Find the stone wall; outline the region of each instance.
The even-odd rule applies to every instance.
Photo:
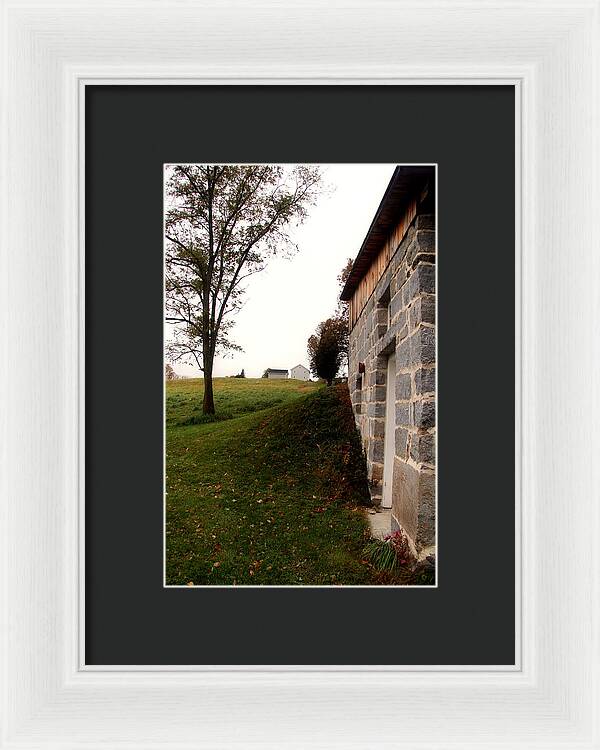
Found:
[[[435,226],[433,213],[421,213],[416,216],[384,272],[350,334],[348,383],[357,425],[367,457],[371,494],[374,504],[380,505],[382,496],[386,401],[387,358],[395,351],[396,367],[395,398],[395,448],[392,501],[392,528],[400,527],[407,533],[416,554],[435,544],[435,287]]]

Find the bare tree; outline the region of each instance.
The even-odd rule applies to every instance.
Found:
[[[165,365],[165,376],[166,380],[170,381],[178,379],[178,377],[171,364],[167,363]]]
[[[172,165],[167,167],[166,178],[167,209],[165,223],[166,245],[166,321],[175,327],[166,347],[171,361],[191,360],[202,370],[204,378],[203,413],[214,413],[213,382],[213,365],[215,354],[241,350],[230,338],[234,315],[242,307],[245,281],[250,275],[263,270],[269,258],[278,254],[288,255],[296,249],[289,235],[290,226],[303,222],[319,191],[321,177],[319,168],[303,165],[288,167],[277,165]]]

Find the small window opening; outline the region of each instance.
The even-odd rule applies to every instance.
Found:
[[[389,285],[383,293],[378,302],[377,308],[378,312],[377,323],[377,328],[378,338],[381,338],[389,328],[391,324],[391,317],[390,304],[391,296],[390,287]]]

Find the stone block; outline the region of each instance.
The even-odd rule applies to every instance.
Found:
[[[435,473],[424,469],[420,474],[418,501],[418,508],[416,545],[418,549],[435,544],[435,506],[436,502],[435,495]]]
[[[375,317],[377,324],[385,324],[387,327],[388,317],[388,309],[387,305],[384,307],[378,307],[375,312]]]
[[[371,437],[380,438],[384,438],[385,424],[385,419],[370,419],[370,433]]]
[[[397,427],[395,431],[395,455],[404,460],[407,456],[407,448],[409,432],[405,428],[401,427]]]
[[[409,403],[396,403],[396,418],[395,422],[397,426],[411,426],[411,411]]]
[[[375,386],[373,389],[372,398],[376,401],[386,401],[386,386]]]
[[[401,342],[407,337],[408,333],[408,327],[405,323],[401,328],[396,331],[396,342],[399,346],[400,341]]]
[[[392,502],[392,513],[405,531],[414,542],[417,536],[418,524],[419,482],[419,471],[396,456],[394,463]]]
[[[410,328],[415,330],[421,322],[432,324],[435,324],[435,297],[427,296],[422,296],[415,300],[409,309]]]
[[[411,298],[410,281],[410,276],[402,284],[400,288],[400,292],[402,296],[402,306],[403,308],[407,307],[410,302]]]
[[[407,250],[406,257],[406,261],[409,266],[413,265],[413,260],[419,251],[419,245],[415,237],[410,244]]]
[[[386,370],[379,368],[371,371],[372,381],[371,385],[386,385],[387,374]]]
[[[389,310],[390,314],[390,318],[393,320],[404,307],[402,299],[402,292],[398,291],[393,297],[390,302],[390,306]]]
[[[419,247],[419,252],[435,254],[435,231],[422,229],[416,232],[416,241]]]
[[[393,318],[391,320],[393,325],[397,331],[401,329],[407,325],[408,320],[407,311],[403,309]]]
[[[387,369],[387,357],[395,350],[395,333],[393,329],[388,329],[380,340],[376,350],[379,355],[385,357],[386,360],[384,365]]]
[[[432,214],[420,214],[415,219],[415,226],[416,230],[435,230],[435,216]]]
[[[409,454],[412,460],[418,464],[422,464],[435,465],[435,434],[424,434],[412,433],[411,437]]]
[[[397,370],[404,370],[409,368],[411,363],[411,350],[410,339],[404,338],[397,347],[396,352],[396,366]]]
[[[368,460],[374,463],[382,463],[384,459],[384,441],[381,439],[373,438],[369,443]]]
[[[414,410],[414,424],[419,429],[432,429],[435,425],[435,400],[422,400],[420,401],[416,401],[413,406]]]
[[[409,536],[418,550],[435,543],[435,473],[426,469],[419,470],[396,457],[394,466],[392,510],[392,514]]]
[[[435,367],[424,369],[423,368],[419,369],[415,372],[415,391],[417,395],[422,395],[426,393],[435,393]]]
[[[411,399],[411,376],[407,373],[400,373],[396,375],[395,390],[395,397],[397,401],[405,401]]]
[[[420,326],[412,335],[409,340],[410,342],[410,363],[412,366],[426,364],[431,364],[435,362],[435,329],[431,327]]]
[[[412,258],[411,268],[415,268],[419,263],[434,264],[436,259],[434,254],[419,252]]]
[[[422,294],[435,294],[435,265],[424,263],[419,263],[414,269],[408,279],[409,287],[409,301]]]
[[[367,416],[372,418],[373,417],[385,417],[385,402],[380,403],[372,402],[367,404]]]

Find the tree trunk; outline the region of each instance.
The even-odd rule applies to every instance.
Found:
[[[204,386],[203,409],[203,414],[215,414],[213,390],[212,367],[208,370],[204,370]]]
[[[333,382],[333,380],[332,378],[328,378],[327,381],[327,386],[332,386]]]
[[[214,355],[212,351],[209,327],[209,292],[208,283],[205,282],[205,286],[203,292],[203,330],[202,335],[204,387],[203,410],[203,414],[215,414],[215,410],[213,392],[213,381],[212,377],[213,369]]]
[[[210,343],[207,334],[203,338],[203,365],[204,383],[203,414],[215,414],[214,398],[213,391],[213,363],[214,359],[211,355]]]

